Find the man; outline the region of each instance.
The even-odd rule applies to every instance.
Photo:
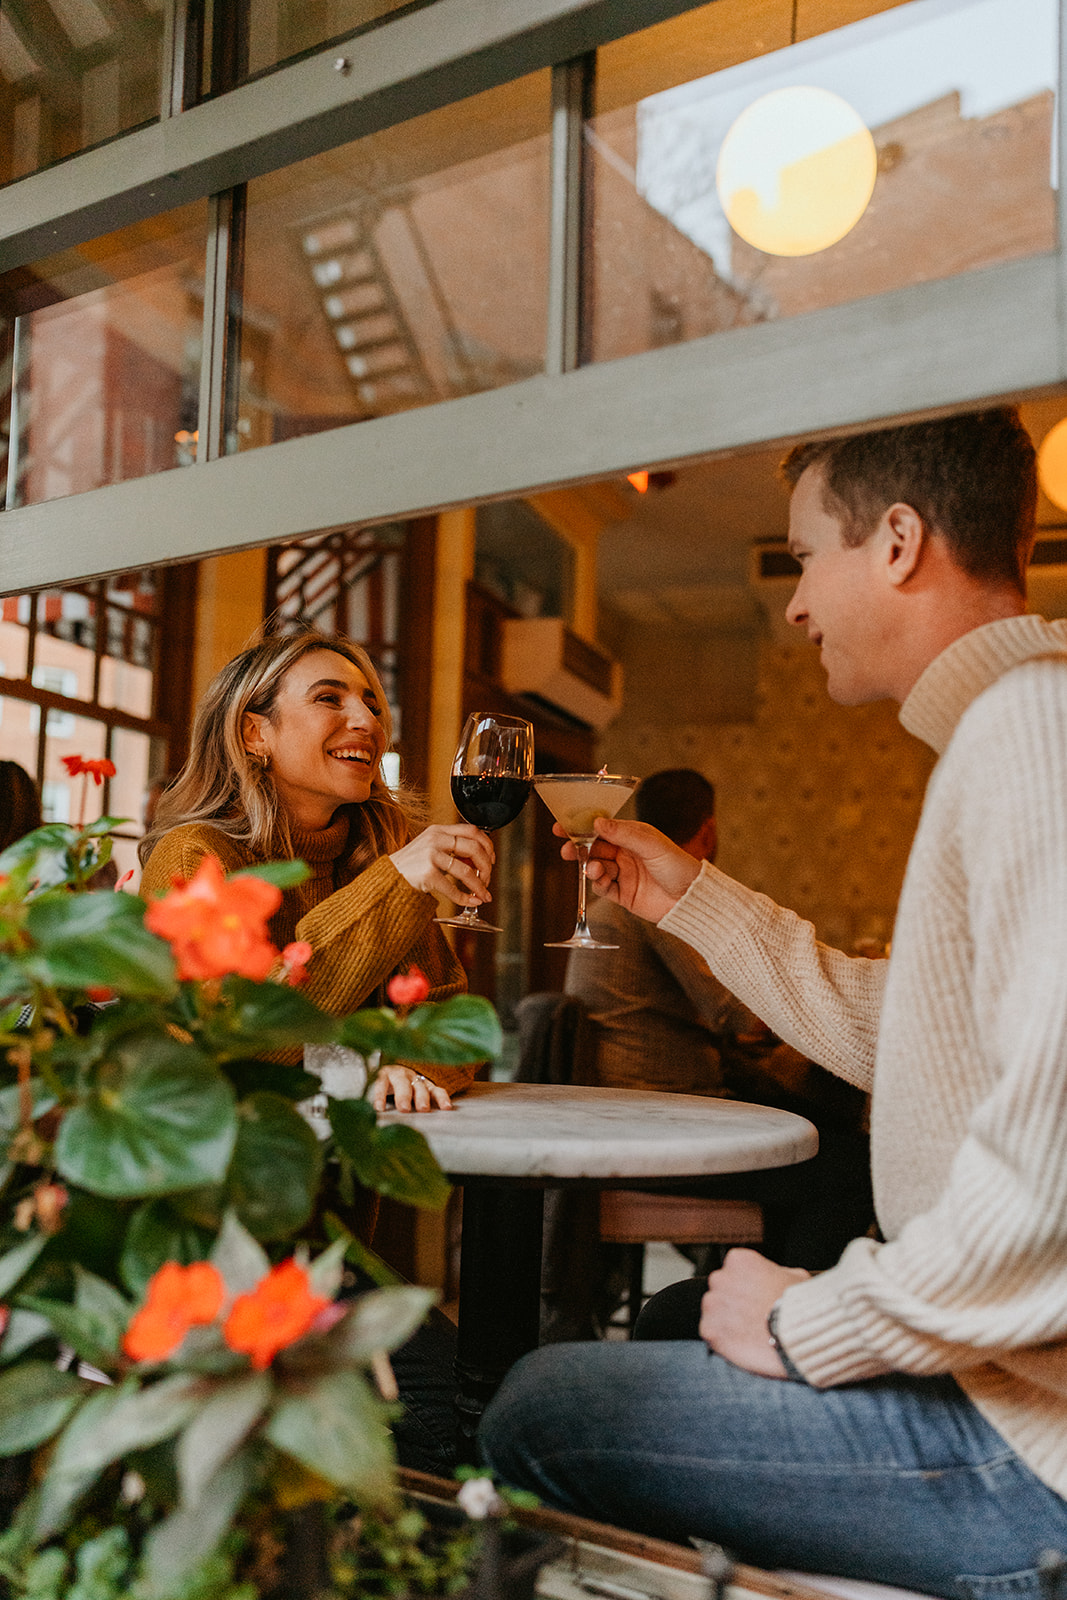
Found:
[[[846,705],[893,697],[907,727],[939,752],[909,864],[888,963],[851,959],[817,944],[809,926],[638,824],[602,823],[592,875],[598,891],[695,945],[721,980],[791,1043],[855,1083],[872,1087],[872,1161],[877,1212],[886,1243],[855,1239],[835,1266],[814,1277],[747,1251],[732,1251],[703,1298],[699,1341],[555,1347],[525,1358],[486,1415],[485,1454],[502,1475],[572,1509],[670,1536],[704,1535],[763,1563],[893,1582],[950,1596],[1038,1594],[1040,1552],[1067,1547],[1067,627],[1025,615],[1024,568],[1032,542],[1036,491],[1033,449],[1014,411],[1001,409],[800,447],[784,463],[792,494],[789,543],[803,570],[787,614],[820,647],[831,696]]]

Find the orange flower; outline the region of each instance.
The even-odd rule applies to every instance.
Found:
[[[124,1353],[135,1361],[163,1361],[176,1350],[192,1326],[210,1324],[220,1312],[225,1296],[224,1281],[216,1268],[205,1261],[186,1266],[168,1261],[157,1271],[149,1282],[146,1300],[131,1320],[123,1341]]]
[[[308,1332],[319,1315],[332,1301],[312,1293],[309,1275],[295,1260],[289,1259],[272,1268],[251,1293],[238,1296],[223,1327],[223,1337],[231,1349],[249,1353],[253,1367],[259,1371],[268,1367],[278,1352],[300,1339]]]
[[[430,984],[425,975],[417,966],[413,966],[406,974],[396,974],[387,984],[387,996],[394,1005],[405,1006],[425,1001],[430,992]]]
[[[170,942],[181,980],[210,979],[234,973],[257,980],[265,979],[279,954],[267,936],[267,922],[282,902],[279,888],[249,874],[227,880],[217,859],[207,855],[191,880],[173,879],[173,889],[150,905],[144,919],[148,929]]]
[[[94,759],[86,759],[79,755],[72,755],[61,758],[71,778],[82,774],[91,776],[98,787],[102,784],[104,777],[115,777],[117,769],[112,761],[106,758]]]

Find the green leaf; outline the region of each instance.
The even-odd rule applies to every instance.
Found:
[[[75,1556],[76,1580],[66,1592],[65,1600],[116,1600],[120,1596],[130,1593],[129,1580],[132,1561],[128,1536],[124,1528],[112,1526],[79,1546]]]
[[[336,1297],[342,1282],[347,1244],[347,1239],[338,1238],[308,1266],[308,1275],[312,1290],[315,1294],[332,1299]]]
[[[96,1081],[83,1103],[70,1109],[62,1121],[55,1147],[56,1166],[63,1177],[93,1192],[115,1198],[138,1198],[166,1194],[222,1180],[232,1154],[238,1128],[232,1090],[222,1074],[194,1049],[162,1035],[124,1035],[97,1070]]]
[[[250,1292],[270,1270],[270,1262],[262,1248],[240,1222],[231,1210],[225,1217],[211,1253],[210,1259],[222,1276],[231,1295]]]
[[[204,1031],[217,1053],[243,1057],[313,1043],[330,1043],[337,1037],[339,1020],[324,1013],[298,989],[279,983],[261,983],[245,978],[232,976],[223,981],[222,994],[225,1005],[210,1015]]]
[[[239,868],[227,875],[227,881],[241,877],[256,877],[283,889],[295,886],[307,880],[310,875],[310,868],[301,860],[281,860],[252,866]]]
[[[330,1122],[338,1144],[351,1161],[360,1183],[391,1199],[429,1209],[442,1209],[447,1202],[451,1187],[422,1134],[407,1124],[378,1127],[372,1107],[365,1101],[338,1101],[330,1098],[328,1102]]]
[[[147,1202],[136,1210],[129,1223],[120,1261],[120,1274],[125,1285],[136,1298],[142,1297],[152,1276],[168,1260],[184,1265],[207,1259],[212,1237],[205,1231],[179,1217],[165,1199]]]
[[[173,1436],[186,1424],[200,1402],[201,1379],[177,1373],[142,1389],[132,1378],[120,1387],[108,1388],[92,1395],[79,1409],[59,1439],[41,1487],[35,1529],[35,1537],[40,1541],[64,1525],[75,1503],[105,1468],[134,1449],[147,1447]]]
[[[394,1456],[386,1411],[361,1375],[353,1371],[330,1372],[279,1402],[265,1429],[271,1444],[350,1493],[361,1506],[385,1509],[395,1503]]]
[[[137,897],[115,893],[75,894],[60,890],[36,897],[28,909],[26,928],[36,947],[25,963],[44,981],[61,988],[112,987],[129,996],[169,998],[176,993],[174,961],[168,945],[144,927],[144,905]]]
[[[135,1307],[106,1281],[75,1263],[75,1306],[81,1312],[96,1319],[107,1331],[108,1344],[111,1351],[117,1353],[129,1320]]]
[[[496,1059],[502,1048],[502,1032],[498,1017],[491,1004],[480,996],[461,993],[439,1004],[428,1004],[415,1007],[402,1022],[396,1053],[402,1060],[434,1064],[459,1065]]]
[[[286,1098],[267,1092],[253,1094],[239,1104],[237,1140],[227,1179],[229,1197],[242,1223],[257,1239],[266,1240],[284,1238],[303,1225],[311,1215],[322,1169],[322,1150],[313,1131]]]
[[[87,825],[80,830],[81,836],[88,839],[102,836],[110,833],[115,829],[131,822],[133,819],[116,816],[102,816],[94,822]]]
[[[244,1450],[224,1463],[207,1486],[196,1508],[180,1508],[148,1534],[144,1548],[146,1584],[142,1600],[172,1600],[186,1581],[218,1547],[255,1480],[255,1463],[251,1450]]]
[[[333,1212],[327,1212],[323,1219],[327,1235],[335,1241],[344,1242],[346,1259],[353,1265],[364,1272],[378,1287],[392,1287],[403,1283],[403,1279],[380,1257],[360,1241],[340,1220]]]
[[[43,890],[65,883],[73,870],[70,851],[77,836],[76,831],[67,825],[54,823],[44,825],[9,845],[0,855],[0,874],[30,883],[35,881]]]
[[[211,1480],[226,1461],[237,1452],[268,1407],[274,1390],[268,1373],[246,1371],[234,1379],[220,1383],[183,1430],[176,1445],[176,1462],[183,1506],[193,1510],[199,1505]]]
[[[47,1236],[37,1233],[30,1233],[26,1239],[0,1258],[0,1300],[4,1300],[25,1275],[41,1253],[48,1242]]]
[[[398,1053],[397,1042],[401,1036],[401,1025],[393,1012],[384,1008],[359,1010],[342,1020],[338,1035],[338,1042],[355,1050],[366,1057],[371,1057],[377,1052],[394,1060]]]
[[[18,1084],[12,1084],[0,1090],[0,1137],[9,1138],[16,1132],[20,1125],[21,1094]],[[40,1078],[32,1078],[28,1086],[32,1104],[32,1116],[35,1120],[56,1105],[56,1097],[45,1085]]]
[[[0,1345],[0,1362],[12,1361],[43,1339],[55,1337],[48,1317],[16,1307],[10,1312]]]
[[[19,1304],[23,1308],[47,1318],[56,1337],[63,1343],[70,1345],[80,1359],[98,1367],[105,1368],[113,1361],[117,1347],[110,1322],[93,1313],[69,1303],[26,1294],[20,1298]]]
[[[297,1066],[255,1059],[225,1060],[224,1070],[234,1087],[238,1100],[257,1091],[267,1091],[281,1095],[293,1102],[300,1102],[320,1092],[321,1084],[319,1077]]]
[[[62,1428],[85,1394],[85,1384],[72,1373],[58,1371],[52,1363],[41,1361],[27,1361],[0,1374],[0,1456],[10,1456],[35,1447],[50,1438]]]
[[[344,1320],[327,1336],[331,1345],[345,1360],[367,1362],[376,1352],[396,1350],[420,1326],[437,1297],[434,1291],[409,1285],[371,1291],[354,1301]]]

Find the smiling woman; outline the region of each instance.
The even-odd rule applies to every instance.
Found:
[[[465,975],[434,922],[437,893],[484,902],[494,854],[487,836],[466,823],[417,830],[412,807],[386,787],[379,769],[392,733],[387,703],[369,656],[350,641],[310,632],[264,639],[230,662],[211,684],[198,711],[187,765],[160,801],[153,827],[142,842],[142,894],[149,899],[168,889],[176,877],[188,881],[209,854],[229,873],[277,858],[300,858],[310,867],[306,881],[287,889],[269,930],[280,949],[298,940],[310,947],[305,990],[318,1005],[337,1016],[385,999],[385,986],[394,974],[415,965],[429,977],[431,999],[439,1000],[466,988]],[[430,1076],[400,1066],[383,1068],[372,1091],[380,1109],[391,1094],[399,1111],[449,1106],[449,1092],[467,1086],[474,1069],[434,1067]]]

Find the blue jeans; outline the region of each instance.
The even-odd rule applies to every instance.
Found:
[[[1039,1594],[1037,1559],[1048,1548],[1067,1553],[1067,1504],[1028,1469],[948,1377],[915,1378],[899,1375],[830,1390],[752,1375],[711,1354],[698,1339],[675,1342],[560,1344],[534,1351],[515,1366],[483,1418],[481,1442],[486,1461],[507,1483],[534,1491],[552,1506],[684,1543],[693,1535],[719,1542],[740,1558],[760,1565],[874,1580],[964,1600]]]

